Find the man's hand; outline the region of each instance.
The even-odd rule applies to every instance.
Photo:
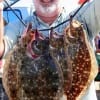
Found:
[[[3,5],[2,1],[4,0],[0,0],[0,58],[3,54],[4,48],[3,39],[4,29],[3,16]]]
[[[0,4],[2,1],[4,0],[0,0]]]
[[[3,2],[2,4],[3,0],[0,0],[0,11],[2,11],[3,7]]]

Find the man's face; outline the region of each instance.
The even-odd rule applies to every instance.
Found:
[[[56,12],[60,9],[61,5],[61,0],[33,0],[35,8],[35,9],[37,12],[38,13],[48,17],[48,16],[52,16],[50,15]]]

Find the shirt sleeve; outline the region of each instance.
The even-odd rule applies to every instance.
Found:
[[[4,37],[5,49],[3,57],[5,57],[8,51],[13,48],[13,45],[17,42],[18,36],[20,36],[22,33],[22,29],[24,28],[22,24],[19,22],[12,22],[14,23],[9,23],[5,28],[5,33]]]
[[[83,24],[84,22],[87,27],[89,32],[93,37],[97,35],[95,34],[98,34],[100,31],[100,10],[99,12],[100,6],[100,0],[94,0],[90,3],[88,3],[79,11],[78,16],[79,17],[80,17],[83,22]]]

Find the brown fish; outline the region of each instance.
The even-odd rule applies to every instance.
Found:
[[[85,94],[87,89],[91,83],[94,79],[97,74],[98,70],[97,72],[97,65],[95,56],[94,51],[93,51],[91,46],[87,38],[86,32],[80,22],[76,21],[77,20],[72,20],[70,24],[64,31],[64,48],[66,56],[69,56],[69,61],[71,62],[72,70],[72,74],[73,78],[72,83],[70,90],[64,89],[65,91],[66,96],[67,94],[67,100],[81,100],[81,97]]]
[[[59,35],[59,33],[57,33],[52,30],[50,36],[50,52],[51,56],[54,60],[55,64],[59,67],[57,68],[61,68],[62,72],[61,74],[62,76],[61,77],[63,81],[63,89],[67,89],[66,90],[70,89],[72,82],[73,77],[72,76],[72,67],[71,62],[69,58],[68,53],[66,56],[65,52],[64,48],[65,50],[64,45],[64,37],[63,39],[64,36],[63,35]],[[67,46],[66,47],[67,49]]]

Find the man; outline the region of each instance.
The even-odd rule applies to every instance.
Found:
[[[65,8],[64,10],[61,4],[65,1],[64,0],[33,0],[34,5],[35,7],[35,11],[32,16],[31,16],[24,22],[28,23],[31,22],[32,24],[32,28],[35,29],[39,30],[42,29],[47,29],[55,26],[68,19],[70,17],[66,15],[66,13]],[[100,7],[100,1],[98,0],[94,0],[92,3],[87,5],[81,9],[78,13],[75,18],[84,24],[85,30],[86,30],[88,34],[87,35],[89,39],[90,43],[91,42],[93,38],[96,34],[94,33],[98,33],[100,30],[100,15],[99,11]],[[6,27],[5,36],[3,36],[4,32],[3,31],[2,11],[2,7],[0,7],[1,11],[0,9],[0,54],[1,58],[5,56],[7,52],[11,49],[16,42],[17,40],[17,36],[21,34],[24,28],[23,24],[21,23],[20,22],[15,24],[11,23]],[[90,86],[87,90],[85,94],[81,99],[82,100],[97,100],[96,95],[94,84],[94,81],[93,81]],[[62,25],[55,29],[54,30],[59,33],[63,33],[64,28],[66,27],[68,23],[66,23]],[[43,31],[41,32],[45,37],[49,37],[50,32],[48,29],[47,31]],[[63,98],[62,96],[62,100],[67,100]],[[67,3],[67,0],[65,2]]]

